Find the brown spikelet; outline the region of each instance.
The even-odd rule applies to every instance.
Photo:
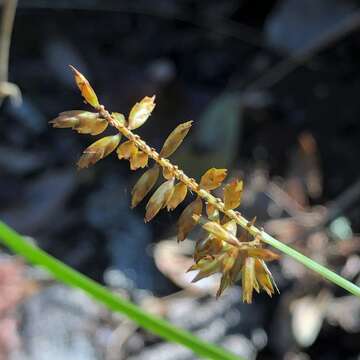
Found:
[[[133,142],[129,141],[125,141],[119,146],[117,150],[117,154],[119,159],[130,159],[133,155],[137,153],[138,149],[136,145]]]
[[[195,226],[196,226],[197,222],[193,217],[195,215],[200,215],[202,211],[203,204],[201,199],[202,198],[198,197],[194,201],[189,204],[183,211],[178,221],[178,230],[177,237],[178,241],[183,241]]]
[[[71,65],[69,65],[72,70],[73,70],[76,83],[81,92],[82,96],[83,96],[87,103],[96,108],[99,106],[99,102],[97,96],[95,92],[88,81],[83,74],[80,73],[76,68]]]
[[[166,140],[160,152],[160,156],[166,158],[173,154],[176,150],[179,147],[189,131],[192,125],[192,121],[188,121],[177,126],[170,134]]]
[[[226,230],[223,226],[216,222],[212,221],[207,221],[209,222],[205,222],[202,226],[204,230],[211,234],[215,237],[221,240],[229,243],[235,246],[236,246],[240,245],[238,240],[233,234]]]
[[[145,222],[148,222],[155,217],[158,212],[164,207],[172,195],[174,188],[174,179],[170,179],[159,186],[159,187],[151,197],[146,207]]]
[[[207,203],[206,206],[206,213],[209,220],[219,222],[220,220],[220,215],[219,210],[213,205],[215,204]]]
[[[253,290],[254,288],[258,288],[257,279],[256,281],[255,264],[255,258],[251,257],[247,257],[243,266],[242,273],[242,289],[243,293],[242,295],[243,301],[247,303],[251,303],[252,302]]]
[[[48,122],[53,125],[54,128],[71,128],[81,134],[86,134],[97,135],[103,132],[108,126],[108,122],[104,119],[100,118],[99,114],[81,110],[73,110],[60,113],[58,117]]]
[[[139,179],[132,190],[131,195],[132,193],[132,198],[131,207],[133,208],[137,206],[151,190],[155,184],[159,176],[159,168],[157,164],[155,164],[155,165],[144,173]]]
[[[243,190],[243,182],[240,180],[234,180],[228,184],[224,187],[224,201],[225,209],[228,210],[237,208],[240,204],[241,202],[241,198]]]
[[[129,115],[128,124],[128,128],[131,130],[138,128],[144,124],[151,114],[155,106],[154,99],[155,101],[155,95],[151,97],[144,97],[140,102],[135,104],[131,110]]]
[[[137,150],[130,158],[130,168],[131,170],[135,170],[139,168],[143,168],[147,166],[148,162],[148,155],[144,152],[140,150]]]
[[[180,182],[175,185],[173,193],[166,205],[167,205],[167,210],[169,211],[173,210],[182,202],[183,202],[187,194],[187,187],[184,183]]]
[[[207,190],[213,190],[219,187],[225,178],[227,174],[227,169],[222,169],[212,168],[208,170],[207,170],[203,176],[201,178],[200,183],[200,187]]]
[[[86,168],[94,164],[108,155],[115,150],[119,143],[121,138],[121,134],[116,134],[118,135],[108,136],[103,138],[97,141],[84,150],[83,154],[80,158],[77,164],[79,168]]]

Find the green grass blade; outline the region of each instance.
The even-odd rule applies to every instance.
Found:
[[[180,344],[188,348],[201,357],[209,359],[228,360],[243,359],[212,344],[204,342],[192,334],[176,327],[164,320],[144,312],[141,308],[121,298],[96,282],[78,272],[27,241],[20,235],[10,228],[4,223],[0,221],[0,238],[5,245],[17,254],[22,255],[25,259],[34,264],[41,266],[49,272],[60,281],[73,287],[81,289],[89,295],[113,311],[121,313],[149,331],[169,341]]]
[[[262,232],[262,240],[266,243],[272,246],[282,252],[291,257],[305,266],[310,269],[319,274],[324,278],[333,283],[341,287],[356,296],[360,297],[360,289],[358,286],[337,274],[324,266],[309,258],[297,251],[281,242],[264,232]]]

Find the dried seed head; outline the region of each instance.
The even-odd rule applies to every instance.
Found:
[[[239,206],[241,202],[241,198],[243,190],[243,182],[240,180],[234,180],[228,184],[224,187],[224,198],[225,210],[235,209]]]
[[[227,169],[222,169],[212,168],[208,170],[207,170],[203,176],[201,177],[200,186],[202,188],[206,190],[212,190],[218,188],[221,184],[222,182],[225,178],[227,174]]]
[[[104,131],[108,127],[108,122],[104,119],[100,118],[99,114],[81,110],[73,110],[60,113],[58,117],[53,120],[49,122],[53,125],[54,128],[71,128],[79,133],[84,134],[98,135]]]
[[[95,108],[99,107],[99,102],[97,96],[95,92],[88,81],[83,74],[80,73],[76,68],[71,65],[70,64],[70,68],[73,70],[75,78],[76,83],[81,92],[82,95],[86,101],[88,103]]]
[[[128,124],[128,128],[131,130],[138,128],[144,124],[151,114],[155,106],[154,99],[155,101],[155,95],[151,97],[144,97],[140,102],[135,104],[131,110],[129,115]]]
[[[167,181],[160,185],[160,186],[151,197],[146,207],[145,222],[148,222],[155,217],[158,212],[163,208],[171,197],[174,190],[174,179],[172,179]]]
[[[178,241],[183,241],[196,225],[197,223],[196,219],[193,218],[194,215],[201,215],[203,205],[202,201],[200,197],[197,197],[195,201],[191,202],[183,211],[178,221],[178,233],[177,237]]]
[[[155,164],[155,165],[144,173],[139,179],[132,190],[131,195],[132,193],[132,198],[131,207],[133,208],[139,204],[150,191],[152,189],[156,182],[158,178],[159,174],[159,168],[157,164]]]
[[[108,136],[103,138],[97,141],[84,150],[83,154],[80,158],[77,164],[79,168],[86,168],[91,165],[95,164],[98,161],[102,159],[114,151],[119,144],[121,137],[120,133],[116,135]]]
[[[173,154],[180,145],[186,136],[190,129],[193,121],[188,121],[177,126],[170,134],[166,140],[160,152],[160,156],[166,158]]]
[[[167,203],[167,209],[168,211],[173,210],[182,202],[183,202],[187,194],[187,187],[184,183],[180,182],[175,185],[173,193],[171,197]]]

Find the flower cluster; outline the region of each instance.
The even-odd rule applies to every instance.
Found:
[[[188,121],[177,126],[166,139],[159,153],[149,146],[133,132],[147,121],[155,107],[155,96],[145,97],[133,106],[127,118],[121,113],[109,113],[99,102],[95,92],[86,78],[72,66],[75,76],[75,80],[86,102],[94,108],[95,112],[75,110],[60,113],[58,117],[50,122],[57,128],[71,128],[82,134],[99,135],[110,125],[117,130],[116,134],[103,137],[85,149],[77,164],[79,168],[89,167],[115,151],[119,159],[129,160],[131,170],[147,167],[150,159],[154,160],[154,164],[143,173],[132,189],[131,207],[137,206],[153,189],[161,176],[164,180],[152,194],[146,205],[145,222],[151,221],[161,209],[173,210],[184,201],[189,193],[196,194],[195,199],[186,206],[179,217],[177,229],[177,241],[183,241],[198,223],[204,230],[204,235],[196,244],[194,254],[194,264],[188,271],[198,270],[193,282],[216,273],[221,273],[222,277],[217,296],[221,294],[226,288],[241,279],[243,290],[243,301],[251,304],[253,291],[264,290],[270,297],[277,288],[273,278],[265,262],[277,259],[278,255],[263,247],[260,234],[253,238],[250,234],[250,230],[256,219],[244,226],[238,221],[238,213],[233,210],[240,206],[244,183],[240,180],[234,179],[223,187],[223,200],[213,196],[210,192],[222,186],[227,174],[227,169],[211,168],[205,172],[198,183],[194,179],[190,178],[168,160],[181,144],[192,126],[192,121]],[[242,225],[242,232],[238,234],[238,226]],[[123,135],[127,140],[121,143]]]

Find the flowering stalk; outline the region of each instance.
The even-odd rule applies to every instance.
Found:
[[[79,71],[72,67],[76,82],[84,98],[97,112],[90,115],[76,111],[61,113],[59,117],[51,122],[56,127],[70,127],[81,133],[98,134],[104,126],[104,120],[118,131],[116,135],[104,137],[88,147],[78,162],[80,168],[88,167],[116,150],[119,159],[128,159],[132,170],[145,167],[151,158],[156,164],[142,175],[132,190],[132,207],[138,205],[151,190],[159,177],[160,169],[165,180],[151,197],[146,207],[145,221],[149,221],[163,208],[167,207],[168,211],[177,207],[186,197],[188,190],[197,198],[186,207],[179,218],[178,227],[178,240],[182,241],[199,222],[207,234],[207,238],[197,241],[194,256],[195,263],[189,270],[199,270],[194,281],[217,272],[223,273],[217,296],[221,295],[225,288],[242,278],[244,302],[251,303],[253,290],[258,291],[263,290],[271,296],[277,288],[273,278],[265,262],[277,259],[278,255],[263,247],[264,242],[292,257],[328,280],[342,287],[355,295],[360,296],[360,288],[272,237],[254,225],[255,220],[249,221],[235,210],[240,204],[243,187],[242,180],[234,180],[224,187],[224,200],[211,194],[211,190],[220,187],[227,174],[227,169],[210,168],[202,177],[199,183],[194,179],[189,177],[180,169],[169,161],[168,157],[180,146],[191,126],[191,121],[181,124],[169,135],[159,153],[132,131],[145,123],[155,106],[155,97],[146,97],[134,106],[127,120],[124,115],[117,113],[110,113],[99,102],[96,94],[87,80]],[[202,217],[203,203],[205,203],[207,220]],[[122,135],[128,140],[119,145]],[[243,230],[239,237],[237,232],[238,225]]]

